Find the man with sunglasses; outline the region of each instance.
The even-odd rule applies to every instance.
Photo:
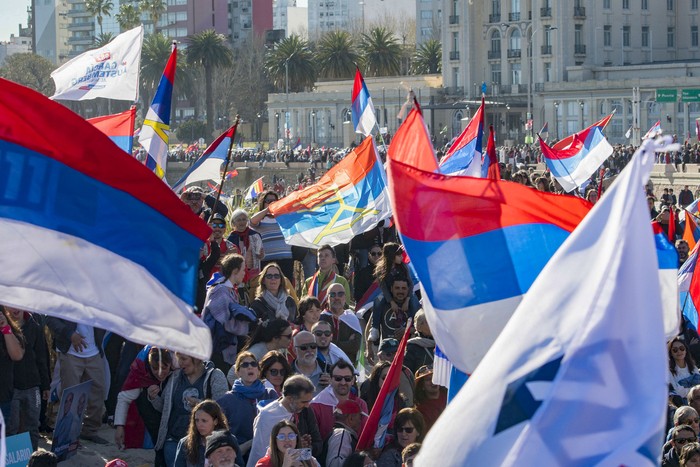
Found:
[[[366,403],[351,391],[355,381],[354,368],[342,359],[331,368],[331,381],[330,386],[321,391],[311,402],[311,408],[315,414],[321,435],[324,440],[331,435],[335,421],[334,410],[339,403],[348,400],[356,401],[364,414],[368,413],[368,409]]]
[[[318,358],[323,361],[328,365],[331,366],[341,360],[344,360],[352,365],[352,363],[348,356],[335,344],[331,342],[333,335],[330,322],[320,320],[314,324],[311,330],[315,337],[318,347]]]
[[[696,434],[692,427],[688,425],[679,425],[673,428],[671,441],[670,443],[672,447],[665,453],[662,459],[662,467],[680,467],[680,454],[683,448],[686,444],[696,442],[697,438]]]
[[[297,357],[292,363],[292,369],[294,373],[303,375],[310,379],[316,388],[315,394],[317,394],[330,384],[330,375],[328,372],[329,365],[318,359],[317,348],[318,348],[314,334],[308,331],[301,331],[294,336],[293,341]]]
[[[349,357],[352,364],[356,366],[362,339],[362,327],[356,315],[350,310],[346,308],[346,291],[342,284],[336,283],[328,287],[327,303],[328,309],[321,314],[319,319],[330,323],[333,334],[333,342]]]

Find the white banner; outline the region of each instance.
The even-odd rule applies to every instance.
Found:
[[[143,36],[143,25],[121,34],[102,48],[88,51],[69,61],[50,74],[57,86],[55,93],[51,98],[66,100],[88,100],[100,97],[121,100],[136,101],[138,97],[138,83]]]

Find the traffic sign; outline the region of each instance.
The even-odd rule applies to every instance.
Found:
[[[676,102],[678,98],[678,89],[656,89],[656,102]]]
[[[685,102],[700,102],[700,89],[683,89],[682,92],[682,101]]]

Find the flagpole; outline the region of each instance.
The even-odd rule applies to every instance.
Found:
[[[235,120],[234,129],[232,135],[231,135],[226,157],[224,164],[224,169],[222,173],[221,180],[217,190],[217,195],[212,209],[215,213],[217,205],[218,205],[225,181],[225,178],[228,171],[228,167],[230,162],[236,133],[237,129],[240,119],[240,115],[237,114]]]

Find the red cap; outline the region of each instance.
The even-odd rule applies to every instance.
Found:
[[[361,407],[356,401],[348,399],[349,400],[342,401],[337,404],[335,411],[341,414],[345,415],[356,414],[360,414],[367,417],[367,414],[363,413]]]

